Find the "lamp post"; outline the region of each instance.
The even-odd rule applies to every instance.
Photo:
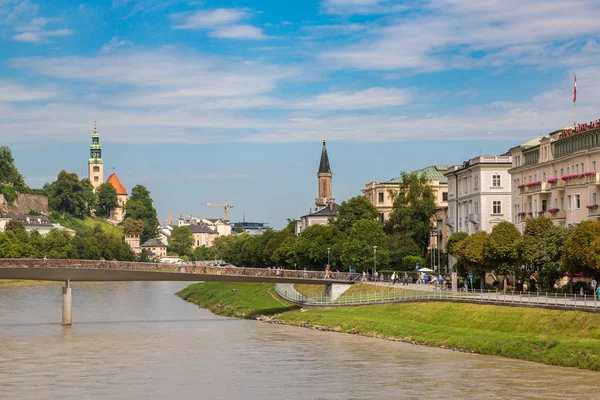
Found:
[[[376,272],[376,254],[377,246],[373,246],[374,254],[374,275]]]
[[[328,246],[327,251],[328,255],[328,259],[327,268],[331,267],[330,266],[330,249]]]
[[[436,236],[436,232],[435,230],[431,230],[430,233],[430,241],[429,246],[430,252],[430,256],[431,270],[432,268],[435,272],[435,264],[434,266],[435,260],[434,247],[432,241]]]

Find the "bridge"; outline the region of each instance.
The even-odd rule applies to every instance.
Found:
[[[328,273],[321,271],[245,268],[230,266],[214,266],[187,264],[176,266],[172,264],[88,260],[0,259],[0,279],[58,281],[65,282],[62,292],[62,324],[69,327],[72,323],[72,293],[71,282],[99,281],[183,281],[198,282],[202,281],[231,282],[254,282],[326,285],[328,296],[336,298],[358,280],[359,275],[339,272]]]

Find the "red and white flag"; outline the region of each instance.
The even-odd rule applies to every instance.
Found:
[[[574,76],[574,85],[573,100],[574,104],[576,101],[577,92],[576,75],[574,75]]]

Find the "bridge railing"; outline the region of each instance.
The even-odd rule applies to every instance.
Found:
[[[119,270],[141,270],[163,272],[170,272],[225,275],[273,277],[341,281],[357,281],[361,279],[361,273],[331,272],[308,270],[298,270],[238,267],[231,265],[217,266],[195,262],[177,264],[165,263],[153,263],[99,260],[57,259],[40,259],[21,258],[17,259],[0,259],[0,268],[77,268]]]

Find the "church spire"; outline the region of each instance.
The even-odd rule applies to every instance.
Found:
[[[327,151],[326,144],[326,138],[323,138],[323,143],[319,169],[318,173],[321,174],[327,173],[331,174],[332,173],[330,167]]]
[[[91,182],[95,191],[103,182],[103,171],[102,148],[99,141],[99,136],[96,125],[96,121],[94,121],[94,130],[92,136],[92,143],[90,146],[90,157],[88,161],[88,178]]]

